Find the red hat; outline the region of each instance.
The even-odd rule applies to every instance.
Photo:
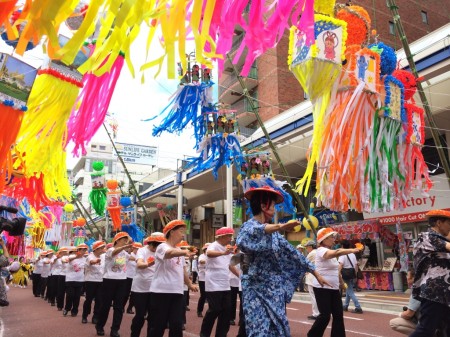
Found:
[[[103,241],[99,240],[99,241],[94,242],[92,246],[92,250],[94,251],[98,249],[106,246],[106,243]]]
[[[144,240],[144,244],[147,244],[151,242],[158,242],[163,243],[161,242],[166,242],[166,238],[165,238],[163,233],[159,232],[155,232],[153,233],[145,239]]]
[[[83,243],[81,244],[80,244],[77,246],[76,247],[77,250],[82,249],[86,249],[90,248],[86,245],[88,244]]]
[[[121,232],[117,233],[114,237],[112,241],[113,244],[115,244],[117,240],[127,237],[129,239],[130,239],[130,235],[129,237],[128,233],[124,232]]]
[[[275,195],[276,196],[275,203],[278,204],[283,202],[284,198],[282,194],[274,189],[268,186],[262,186],[264,187],[259,187],[255,188],[253,187],[249,189],[244,193],[244,197],[248,200],[252,200],[251,199],[256,192],[262,192],[271,193]]]
[[[182,220],[172,220],[164,227],[163,232],[166,237],[168,233],[176,227],[182,226],[186,227],[186,223]]]
[[[216,230],[215,236],[216,238],[221,236],[230,235],[234,235],[234,230],[231,228],[225,227],[223,227]]]
[[[426,213],[426,215],[427,218],[435,217],[446,218],[450,218],[450,211],[442,210],[432,210]]]
[[[327,227],[329,228],[324,228],[320,229],[317,233],[317,242],[320,243],[325,239],[330,236],[333,235],[337,235],[337,231],[336,233],[332,228]]]
[[[138,249],[143,247],[144,246],[140,243],[136,242],[132,244],[133,249],[134,248],[137,248]]]
[[[106,249],[112,248],[113,247],[113,243],[109,243],[106,245]]]

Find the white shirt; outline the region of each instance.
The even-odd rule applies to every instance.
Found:
[[[53,258],[48,259],[50,260],[50,274],[48,275],[55,275],[54,272],[54,263],[57,258],[54,254],[52,257]]]
[[[39,259],[35,264],[33,272],[35,274],[40,274],[42,273],[43,263],[43,259]]]
[[[339,263],[342,264],[342,268],[355,268],[356,271],[357,261],[355,254],[352,253],[348,255],[340,256],[338,259]],[[349,260],[349,258],[351,260],[351,264]],[[352,265],[353,263],[353,267]]]
[[[318,250],[314,249],[309,253],[308,252],[307,259],[313,264],[315,264],[316,251]],[[305,279],[305,284],[309,285],[313,285],[313,279],[315,279],[314,275],[310,273],[307,273]]]
[[[175,248],[166,243],[162,243],[157,248],[155,255],[155,272],[151,284],[150,291],[154,293],[170,293],[183,294],[184,273],[185,257],[176,257],[169,259],[164,258],[167,250]]]
[[[141,293],[146,293],[150,292],[150,288],[155,271],[155,263],[151,266],[146,268],[141,269],[136,267],[136,274],[133,280],[131,291]],[[148,246],[139,249],[136,254],[136,260],[141,259],[146,263],[149,257],[155,257],[155,253],[151,251]]]
[[[229,274],[230,282],[230,286],[239,288],[239,292],[240,291],[242,290],[241,286],[241,282],[240,278],[230,271]],[[238,271],[239,275],[241,275],[240,263],[234,266]]]
[[[315,262],[316,270],[331,286],[325,285],[324,284],[323,288],[339,290],[339,263],[336,258],[326,259],[322,256],[330,249],[323,247],[319,247],[316,252]],[[321,288],[321,286],[318,282],[316,278],[314,278],[312,283],[313,287]]]
[[[119,253],[112,257],[112,253],[114,250],[113,246],[106,251],[105,256],[105,268],[103,278],[110,279],[126,279],[127,276],[126,271],[126,267],[129,254],[124,250],[120,251]]]
[[[47,257],[42,260],[42,266],[41,277],[46,278],[50,275],[51,265],[51,260]]]
[[[127,274],[127,278],[134,278],[134,277],[136,274],[136,256],[134,252],[132,252],[129,256],[127,262],[126,270]],[[130,259],[131,256],[132,258],[133,256],[134,260]]]
[[[197,272],[198,274],[198,259],[194,258],[192,262],[192,272]]]
[[[95,256],[93,252],[91,252],[88,256],[87,258],[85,272],[85,281],[94,282],[103,282],[104,266],[105,259],[104,256],[106,254],[101,254],[100,257]],[[91,260],[96,262],[99,257],[100,259],[100,264],[91,264]]]
[[[84,280],[85,274],[84,276],[86,262],[86,258],[82,257],[80,258],[76,258],[71,261],[67,263],[66,276],[66,282],[84,282]],[[76,256],[77,255],[71,255],[70,254],[69,259]]]
[[[229,271],[229,267],[232,255],[233,254],[229,254],[216,257],[208,257],[206,264],[205,287],[205,291],[209,292],[218,291],[225,291],[230,290]],[[225,252],[227,248],[216,241],[209,245],[207,251],[216,251]]]
[[[205,281],[205,274],[207,257],[205,254],[201,254],[198,259],[198,277],[199,281]],[[205,263],[202,263],[203,262]]]
[[[63,269],[63,265],[61,259],[62,258],[57,258],[54,263],[52,269],[52,275],[58,276],[56,275],[61,275],[62,269]]]

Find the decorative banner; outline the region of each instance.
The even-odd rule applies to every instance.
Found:
[[[107,209],[109,213],[112,220],[113,226],[113,231],[117,231],[121,229],[121,211],[122,207],[120,204],[120,194],[121,196],[120,190],[118,190],[118,180],[107,180],[107,187],[109,191],[107,193]]]
[[[242,203],[240,199],[233,199],[233,218],[232,223],[233,221],[233,227],[240,227],[242,224],[243,208]]]
[[[399,250],[400,266],[401,266],[400,271],[406,273],[408,270],[409,262],[409,258],[406,244],[405,239],[403,235],[403,231],[402,226],[400,221],[399,220],[396,224],[396,228],[399,247],[398,246]]]

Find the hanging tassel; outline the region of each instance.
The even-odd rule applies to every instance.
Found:
[[[91,175],[92,183],[92,190],[89,195],[89,200],[91,204],[97,215],[102,216],[104,215],[106,205],[107,201],[107,190],[105,187],[105,179],[103,170],[104,166],[103,162],[94,162],[92,166],[94,171]]]
[[[114,232],[115,231],[121,230],[121,211],[122,207],[120,204],[120,191],[116,189],[118,188],[118,184],[117,180],[107,180],[107,187],[109,191],[107,193],[107,209],[112,220]]]
[[[68,132],[67,143],[73,141],[75,145],[72,154],[77,157],[81,154],[86,155],[86,146],[91,140],[101,126],[105,118],[108,111],[110,102],[118,79],[124,63],[124,58],[121,54],[115,61],[110,70],[102,75],[98,76],[91,72],[87,73],[83,78],[83,88],[74,106],[76,107],[72,112],[68,124]]]

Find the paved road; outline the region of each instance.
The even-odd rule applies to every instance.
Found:
[[[0,337],[92,337],[96,336],[94,326],[90,323],[81,325],[81,317],[63,317],[61,312],[56,311],[56,307],[52,307],[42,299],[33,297],[30,289],[11,288],[8,296],[11,303],[9,307],[0,308]],[[347,337],[354,337],[358,336],[369,337],[383,336],[388,337],[398,337],[403,336],[390,330],[388,322],[395,315],[369,312],[362,314],[345,313],[345,324],[347,331]],[[305,337],[312,323],[307,317],[310,313],[311,308],[309,304],[294,302],[288,305],[288,315],[291,326],[292,337]],[[186,337],[198,337],[202,318],[197,318],[195,310],[199,294],[192,294],[190,306],[192,310],[187,313]],[[122,337],[129,336],[129,330],[131,323],[132,315],[124,314],[121,330]],[[231,326],[228,336],[233,337],[237,335],[237,327]],[[109,332],[110,321],[105,327],[106,336]],[[330,336],[330,329],[326,330],[325,336]],[[144,330],[140,336],[145,336]],[[85,301],[82,297],[81,304]]]

